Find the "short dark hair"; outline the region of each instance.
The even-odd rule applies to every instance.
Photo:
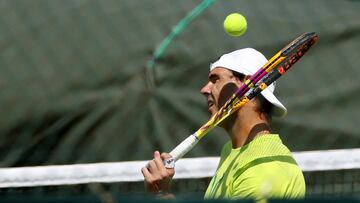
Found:
[[[256,98],[259,103],[259,112],[262,113],[266,114],[266,116],[269,122],[272,118],[273,105],[261,94],[259,94]]]
[[[232,74],[236,77],[241,81],[245,81],[244,80],[246,76],[247,75],[245,75],[241,73],[239,73],[235,71],[231,70]]]
[[[259,109],[258,109],[260,113],[264,113],[269,121],[272,119],[272,115],[273,105],[261,94],[259,94],[256,98],[258,102],[259,106]],[[237,71],[232,71],[232,74],[236,77],[241,81],[244,82],[246,75],[245,75],[241,73],[235,72]]]

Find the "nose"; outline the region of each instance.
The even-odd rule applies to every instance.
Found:
[[[202,87],[200,91],[202,95],[203,94],[205,96],[209,95],[211,92],[210,88],[211,84],[209,81],[207,84]]]

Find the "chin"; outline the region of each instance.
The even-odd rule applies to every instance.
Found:
[[[213,107],[212,107],[207,111],[209,112],[211,116],[215,115],[217,112],[217,110]]]

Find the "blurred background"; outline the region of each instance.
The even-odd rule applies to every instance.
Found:
[[[300,34],[313,31],[319,35],[319,42],[294,67],[288,74],[277,83],[276,94],[288,109],[288,115],[285,119],[273,119],[273,130],[280,134],[285,144],[293,151],[360,148],[360,134],[358,130],[360,115],[360,68],[360,0],[270,0],[266,1],[256,0],[209,1],[191,0],[175,1],[159,0],[145,1],[123,0],[69,0],[55,1],[39,0],[35,1],[5,0],[0,2],[0,107],[2,111],[0,115],[0,167],[37,166],[41,165],[110,162],[150,159],[154,150],[169,151],[191,133],[199,128],[209,117],[205,99],[198,91],[206,83],[210,64],[223,54],[244,47],[256,48],[269,58]],[[328,175],[320,174],[307,174],[309,194],[325,194],[327,189],[322,189],[326,179],[341,185],[345,179],[352,182],[338,193],[360,194],[360,170],[354,170],[350,175],[339,172],[332,172]],[[217,128],[185,157],[218,156],[222,145],[227,139],[225,132]],[[223,21],[227,15],[237,11],[247,17],[248,29],[245,35],[237,38],[228,36],[223,30]],[[110,191],[142,191],[142,183],[131,185],[118,184],[101,186]],[[155,52],[163,41],[185,17],[185,23],[158,56]],[[192,180],[177,185],[178,192],[191,188],[205,188],[206,184]],[[79,189],[53,187],[44,191],[63,192],[75,191],[81,193],[93,187],[83,186]],[[18,195],[19,190],[1,189],[2,194],[14,193]],[[45,189],[25,189],[29,193],[34,190],[39,193]],[[193,17],[186,19],[196,8],[197,12]],[[334,193],[332,186],[327,193]]]

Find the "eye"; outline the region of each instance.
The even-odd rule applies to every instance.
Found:
[[[219,76],[215,75],[210,75],[209,77],[209,81],[212,83],[216,83],[216,81],[218,81],[220,79]]]

